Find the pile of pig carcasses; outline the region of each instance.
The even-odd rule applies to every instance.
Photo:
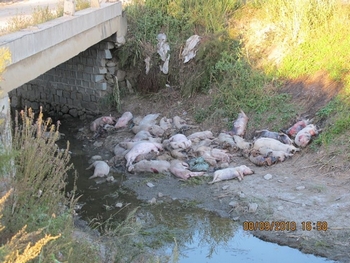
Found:
[[[244,156],[257,166],[268,166],[278,162],[282,162],[304,147],[308,145],[313,136],[317,135],[318,131],[315,125],[311,124],[309,120],[304,119],[297,122],[284,133],[265,130],[256,131],[256,136],[252,142],[247,141],[243,138],[247,127],[248,118],[242,110],[233,124],[233,129],[228,132],[222,132],[215,137],[210,130],[190,133],[197,126],[189,125],[179,115],[171,118],[161,117],[159,113],[155,114],[149,114],[143,117],[134,117],[131,112],[126,112],[118,119],[108,116],[100,117],[90,124],[90,129],[95,133],[94,138],[98,137],[99,132],[108,128],[117,129],[125,129],[130,131],[130,137],[114,146],[114,157],[108,161],[109,166],[124,164],[128,173],[140,173],[144,172],[159,173],[170,173],[179,178],[185,180],[191,177],[200,176],[213,173],[213,179],[211,183],[234,178],[242,180],[244,175],[254,174],[254,171],[245,165],[233,166],[232,157],[237,155]],[[91,165],[96,167],[94,174],[91,178],[107,176],[109,171],[103,161],[96,161]]]

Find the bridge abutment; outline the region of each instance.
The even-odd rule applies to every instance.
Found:
[[[119,77],[118,81],[121,86],[125,86],[124,72],[119,68],[118,61],[112,56],[113,50],[116,48],[115,35],[94,45],[76,56],[61,64],[14,90],[9,93],[11,100],[11,106],[17,108],[30,107],[37,111],[41,105],[44,111],[52,115],[79,117],[83,119],[88,115],[93,115],[98,114],[104,110],[117,81],[116,76]]]

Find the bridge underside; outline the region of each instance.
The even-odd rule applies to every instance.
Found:
[[[0,88],[6,93],[36,78],[42,74],[66,61],[104,39],[105,39],[116,33],[116,40],[124,37],[126,33],[126,19],[122,14],[122,6],[120,2],[115,3],[104,3],[99,9],[91,8],[76,12],[74,16],[65,16],[43,24],[38,25],[38,29],[22,31],[0,37],[0,48],[4,47],[10,50],[12,57],[12,62],[6,69],[2,76],[3,80],[0,84]]]

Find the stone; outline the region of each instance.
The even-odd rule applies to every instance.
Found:
[[[99,67],[99,74],[106,74],[107,72],[107,68],[105,67]]]
[[[102,160],[102,157],[99,155],[95,155],[91,157],[91,160],[95,161],[100,160]]]
[[[94,75],[94,81],[97,82],[103,82],[105,80],[105,76],[103,75],[99,75],[101,74],[97,75]]]
[[[123,204],[119,202],[115,204],[115,207],[120,208],[124,205]]]
[[[102,140],[101,142],[97,141],[93,143],[93,146],[96,147],[101,147],[103,144]]]
[[[126,84],[129,91],[129,93],[134,93],[131,83],[127,80],[126,79]]]
[[[248,212],[251,213],[255,213],[258,207],[258,204],[254,203],[249,203],[248,208]]]
[[[67,105],[63,105],[61,109],[61,112],[65,114],[69,112],[69,109]]]
[[[222,190],[225,190],[229,188],[229,185],[226,185],[222,187]]]
[[[110,51],[111,50],[106,49],[104,50],[105,56],[105,58],[108,59],[112,59],[112,55]]]
[[[155,204],[157,202],[156,199],[157,198],[153,198],[147,202],[150,204]]]
[[[126,72],[122,70],[118,70],[116,75],[119,82],[120,81],[124,81],[126,76]]]
[[[151,188],[155,186],[155,185],[150,182],[149,181],[146,185]]]
[[[298,186],[297,185],[296,190],[302,190],[306,188],[305,186]]]
[[[108,66],[108,68],[107,69],[110,74],[115,74],[116,68],[115,66]]]
[[[164,194],[160,192],[159,191],[158,196],[159,198],[164,197]]]
[[[77,109],[70,109],[69,112],[70,115],[75,118],[78,117],[78,113]]]
[[[229,207],[230,206],[234,208],[238,206],[238,202],[236,201],[232,201],[229,203]]]
[[[279,211],[283,210],[283,206],[278,206],[277,209]]]
[[[269,180],[272,179],[273,176],[270,174],[266,174],[264,177],[265,180]]]
[[[108,61],[106,64],[107,67],[115,67],[116,65],[117,64],[113,61]]]

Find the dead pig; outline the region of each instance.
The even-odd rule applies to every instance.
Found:
[[[255,172],[245,165],[242,165],[237,167],[231,168],[227,168],[219,170],[218,170],[214,172],[213,181],[208,183],[209,184],[213,184],[213,183],[225,180],[229,180],[234,178],[238,178],[239,181],[243,180],[244,175],[249,175],[254,173]]]
[[[168,172],[170,167],[170,162],[163,160],[144,160],[140,161],[131,166],[130,167],[129,171],[132,172],[146,172],[161,173]]]
[[[93,132],[99,131],[98,130],[98,129],[106,125],[106,124],[113,125],[116,121],[117,120],[113,117],[109,116],[103,116],[98,118],[92,122],[91,122],[90,126],[90,130]]]
[[[285,144],[289,144],[289,145],[293,144],[293,140],[291,140],[287,134],[280,132],[272,132],[268,130],[265,129],[265,130],[256,131],[255,134],[256,134],[256,138],[272,138],[277,140]]]
[[[242,111],[238,114],[238,118],[233,122],[233,129],[229,133],[233,135],[244,136],[247,126],[248,121],[249,119],[243,111],[241,110]]]
[[[313,136],[318,134],[318,131],[315,125],[311,124],[308,125],[300,131],[297,134],[295,138],[295,144],[300,147],[306,147],[309,143],[311,141],[312,137]]]
[[[126,162],[127,160],[126,167],[130,167],[135,159],[140,155],[142,154],[146,154],[152,151],[156,152],[158,155],[159,151],[159,150],[163,150],[162,144],[145,141],[141,141],[134,145],[125,156]]]
[[[90,165],[86,170],[90,169],[95,166],[94,173],[89,179],[92,179],[98,177],[103,177],[108,175],[110,170],[110,168],[108,164],[106,162],[102,161],[96,161]]]
[[[283,151],[289,154],[292,153],[294,153],[301,150],[292,145],[283,144],[283,143],[277,140],[270,138],[259,138],[254,142],[253,149],[254,149],[258,150],[263,147],[275,151]]]
[[[130,112],[124,112],[122,116],[120,117],[115,125],[115,129],[116,128],[126,127],[129,122],[133,117],[132,113]]]
[[[169,169],[171,173],[177,177],[178,177],[185,180],[190,179],[188,178],[198,176],[202,176],[206,173],[204,172],[190,172],[192,171],[188,170],[189,166],[187,163],[176,159],[171,161],[171,164]]]
[[[286,135],[287,134],[292,137],[295,137],[299,131],[300,131],[307,126],[310,122],[308,119],[304,119],[302,120],[301,120],[296,123],[286,131]]]

